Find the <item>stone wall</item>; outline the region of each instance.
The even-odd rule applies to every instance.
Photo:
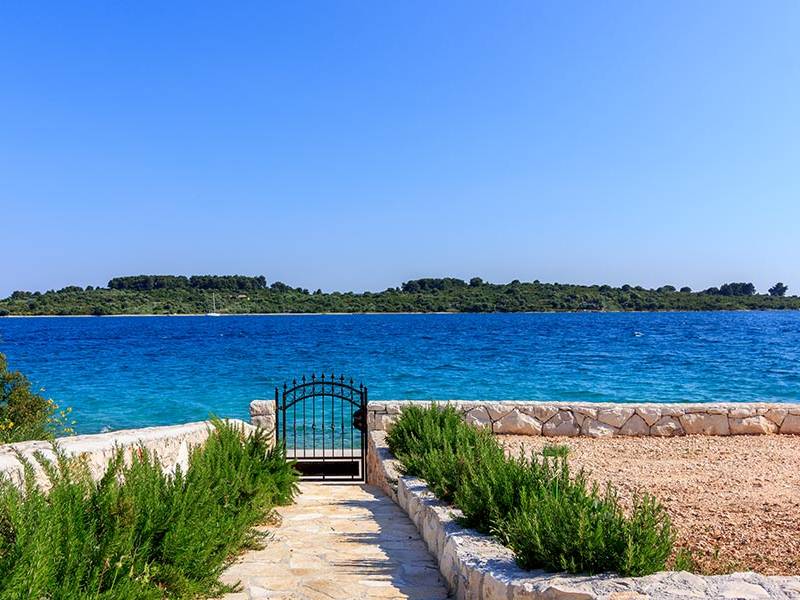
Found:
[[[207,439],[212,426],[210,422],[198,422],[179,425],[125,430],[99,434],[58,438],[55,443],[68,457],[79,457],[85,460],[93,477],[99,480],[117,448],[122,448],[128,461],[135,450],[142,447],[156,453],[164,470],[173,470],[177,464],[187,467],[190,448],[203,444]],[[39,452],[46,458],[51,460],[55,458],[52,442],[44,441],[31,441],[0,446],[0,476],[7,476],[17,484],[21,482],[23,467],[18,458],[17,453],[35,465],[34,455]],[[41,470],[37,468],[37,479],[40,485],[47,488],[47,482]],[[241,421],[231,420],[249,431],[252,426]]]
[[[716,576],[701,576],[685,572],[663,572],[640,578],[625,578],[609,574],[591,576],[523,570],[516,565],[511,551],[489,536],[461,527],[458,523],[459,511],[437,500],[422,480],[401,475],[396,462],[386,446],[385,432],[373,431],[369,435],[368,470],[369,482],[381,488],[405,510],[418,529],[430,551],[436,558],[441,572],[456,600],[625,600],[668,599],[682,600],[710,598],[752,600],[800,598],[800,577],[769,577],[753,573],[740,573]]]
[[[663,404],[578,403],[520,401],[441,401],[440,404],[448,403],[464,414],[465,420],[476,425],[491,427],[494,433],[545,436],[582,436],[599,437],[620,435],[629,436],[672,436],[692,434],[712,435],[767,434],[800,434],[800,404],[758,403]],[[369,431],[384,431],[398,416],[403,406],[410,404],[429,404],[429,402],[407,401],[371,401],[368,407]]]
[[[276,406],[274,400],[254,400],[249,404],[249,409],[252,425],[259,427],[272,434],[276,426]]]

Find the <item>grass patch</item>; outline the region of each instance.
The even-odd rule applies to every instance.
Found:
[[[290,503],[296,492],[297,474],[281,448],[270,449],[266,434],[260,430],[247,437],[242,427],[215,420],[207,443],[191,452],[187,470],[165,475],[155,455],[141,447],[129,465],[124,464],[122,449],[118,451],[99,482],[93,481],[84,463],[59,453],[55,464],[37,457],[52,486],[46,495],[36,486],[33,465],[26,463],[24,489],[19,489],[7,480],[0,482],[0,599],[46,598],[57,599],[147,599],[212,597],[232,590],[218,581],[221,573],[233,555],[260,542],[252,527],[266,519],[276,505]]]
[[[569,446],[565,444],[546,444],[543,448],[541,452],[542,456],[548,457],[567,458],[569,454]]]
[[[640,576],[663,570],[672,551],[674,536],[669,518],[662,506],[651,495],[636,497],[632,510],[626,513],[621,508],[615,489],[610,485],[604,488],[589,484],[583,472],[572,474],[562,449],[545,456],[533,454],[509,458],[490,432],[466,424],[454,407],[407,407],[388,435],[389,446],[407,474],[425,479],[436,496],[453,504],[463,512],[463,524],[494,535],[514,551],[517,562],[524,568],[577,573],[615,572],[625,576]]]

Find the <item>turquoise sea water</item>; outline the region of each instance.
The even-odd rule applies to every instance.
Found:
[[[716,313],[607,313],[531,314],[377,315],[178,317],[44,318],[0,319],[0,352],[6,353],[13,368],[20,370],[61,404],[73,407],[79,433],[205,419],[210,414],[245,418],[250,399],[274,397],[274,386],[303,373],[340,371],[369,386],[370,399],[516,399],[635,402],[800,401],[800,312]]]

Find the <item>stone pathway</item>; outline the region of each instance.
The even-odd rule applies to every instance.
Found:
[[[225,572],[222,579],[228,583],[242,582],[242,591],[224,596],[225,600],[249,600],[272,598],[299,600],[348,600],[371,599],[445,600],[449,596],[434,559],[427,549],[416,528],[404,512],[376,487],[356,484],[342,485],[303,483],[295,505],[280,508],[281,525],[264,528],[272,534],[263,550],[248,552]]]

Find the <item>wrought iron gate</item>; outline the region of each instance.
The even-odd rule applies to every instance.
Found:
[[[306,479],[364,481],[366,468],[367,400],[367,389],[363,384],[355,385],[352,379],[346,380],[344,376],[322,375],[318,377],[312,374],[310,379],[302,378],[275,390],[277,422],[276,432],[278,442],[285,445],[288,457],[296,460],[298,469]]]

